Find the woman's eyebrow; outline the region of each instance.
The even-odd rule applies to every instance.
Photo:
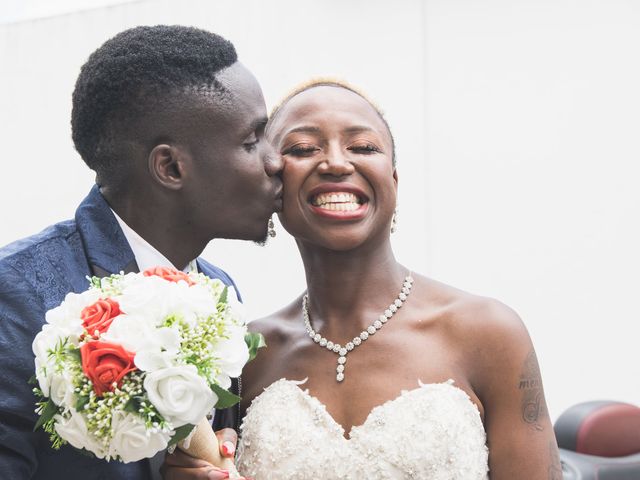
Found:
[[[372,128],[367,126],[359,126],[358,125],[354,126],[347,127],[342,131],[345,133],[349,134],[365,132],[375,132],[377,131]]]
[[[286,136],[292,133],[318,133],[320,132],[320,128],[312,126],[301,126],[294,128],[286,132]]]

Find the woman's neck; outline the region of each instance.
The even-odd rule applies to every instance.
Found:
[[[408,270],[397,262],[393,254],[390,244],[387,240],[377,248],[360,248],[345,252],[339,252],[300,245],[307,283],[311,321],[315,329],[322,329],[323,335],[330,336],[334,333],[339,337],[344,330],[353,333],[354,328],[345,323],[355,324],[356,330],[362,330],[372,323],[396,297],[400,291],[403,279],[407,276]]]

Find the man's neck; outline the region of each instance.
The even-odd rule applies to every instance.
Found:
[[[183,265],[174,263],[141,236],[112,210],[117,221],[124,234],[127,241],[134,254],[138,267],[141,271],[158,266],[173,267],[186,272],[198,270],[194,259]]]
[[[169,208],[163,209],[159,202],[155,201],[145,202],[141,199],[132,200],[118,195],[113,196],[103,190],[103,195],[114,213],[119,220],[129,244],[141,245],[148,252],[155,251],[159,257],[179,269],[183,268],[200,255],[207,242],[199,242],[195,235],[191,234],[182,227],[170,222],[175,216]],[[149,209],[143,206],[149,204]]]

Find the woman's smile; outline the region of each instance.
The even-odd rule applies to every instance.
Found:
[[[364,217],[368,209],[369,203],[369,198],[363,191],[354,185],[346,184],[325,183],[318,186],[313,189],[308,197],[308,203],[313,213],[326,218],[349,220],[359,219]]]

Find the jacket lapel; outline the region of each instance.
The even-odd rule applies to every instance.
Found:
[[[139,271],[134,255],[121,229],[108,204],[100,192],[96,184],[77,209],[75,217],[77,227],[83,242],[89,266],[93,275],[102,277],[121,272],[129,273]]]

